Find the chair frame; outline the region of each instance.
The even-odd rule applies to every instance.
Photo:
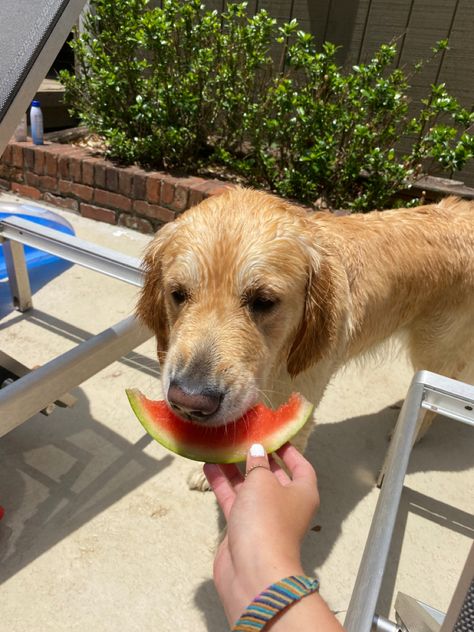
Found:
[[[470,385],[427,371],[419,371],[414,376],[398,418],[396,426],[379,479],[378,484],[381,489],[362,557],[344,624],[346,632],[368,632],[372,629],[380,631],[387,629],[382,619],[378,628],[376,608],[394,529],[410,455],[417,431],[422,421],[425,411],[429,410],[463,423],[474,425],[474,386]]]
[[[154,334],[132,316],[125,319],[78,345],[74,348],[14,381],[0,390],[0,437],[4,435],[37,413],[46,409],[54,402],[63,399],[64,394],[150,338]],[[101,247],[73,236],[67,235],[23,219],[11,216],[0,221],[0,241],[3,245],[13,303],[22,312],[32,308],[31,292],[23,245],[32,246],[77,264],[140,287],[143,283],[139,260],[116,251]]]

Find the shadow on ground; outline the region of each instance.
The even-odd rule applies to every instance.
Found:
[[[302,555],[305,567],[309,573],[313,568],[316,573],[328,557],[341,534],[344,520],[374,487],[388,447],[387,438],[395,423],[399,412],[395,407],[389,407],[375,414],[348,419],[337,423],[316,425],[307,449],[307,456],[317,469],[321,501],[321,507],[315,521],[320,528],[318,532],[310,532],[303,543]],[[460,533],[474,537],[474,519],[471,515],[437,499],[435,489],[429,497],[405,487],[403,492],[399,513],[378,606],[378,614],[388,615],[398,567],[398,563],[408,512],[414,512]],[[415,447],[410,462],[409,473],[436,471],[463,471],[473,466],[472,431],[468,426],[440,417],[420,444]],[[195,603],[204,615],[208,632],[221,632],[228,625],[211,581],[201,583],[196,592]],[[363,543],[355,542],[356,548],[362,548]]]
[[[0,583],[12,576],[44,552],[171,463],[174,457],[168,456],[159,461],[144,454],[143,450],[153,440],[145,434],[135,445],[130,443],[114,431],[91,418],[89,402],[80,388],[71,391],[78,399],[77,404],[64,415],[57,409],[50,418],[39,414],[3,437],[0,443],[0,504],[5,507],[6,515],[0,524]],[[78,344],[94,335],[34,308],[23,314],[18,314],[0,326],[0,330],[25,319],[43,329],[54,332]],[[29,273],[32,295],[71,266],[68,262],[59,261],[53,264],[32,269]],[[158,363],[133,351],[118,361],[153,376],[159,377]],[[14,310],[8,282],[0,282],[0,319]]]
[[[5,581],[57,543],[136,488],[171,464],[173,457],[168,455],[159,461],[144,454],[144,448],[153,440],[146,434],[133,444],[91,417],[89,402],[80,388],[72,392],[78,399],[77,404],[64,415],[57,411],[49,417],[37,415],[2,438],[0,445],[0,500],[7,514],[0,524],[0,582]]]
[[[3,327],[0,323],[0,332],[5,325],[6,329],[7,328],[22,320],[26,320],[37,327],[61,336],[77,344],[89,339],[95,334],[74,325],[40,310],[33,308],[33,309],[11,318]],[[135,351],[132,351],[117,360],[118,362],[147,374],[158,379],[160,376],[160,370],[157,361]]]

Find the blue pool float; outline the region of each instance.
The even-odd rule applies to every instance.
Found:
[[[74,230],[70,223],[61,216],[47,209],[22,203],[16,203],[0,202],[0,220],[10,216],[20,217],[24,219],[46,227],[54,229],[66,234],[75,235]],[[58,257],[29,246],[24,246],[27,268],[32,269],[41,266],[55,263],[62,260]],[[0,280],[7,278],[6,266],[2,247],[0,244]]]

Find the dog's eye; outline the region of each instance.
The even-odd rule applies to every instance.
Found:
[[[247,303],[248,307],[253,313],[260,314],[265,314],[270,312],[276,305],[279,300],[265,296],[256,295],[248,298]]]
[[[187,294],[185,290],[181,288],[178,288],[171,291],[171,296],[173,300],[176,305],[180,305],[184,303],[185,302],[187,298]]]

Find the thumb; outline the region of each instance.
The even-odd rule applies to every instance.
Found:
[[[266,470],[270,471],[270,467],[268,457],[264,447],[258,443],[254,443],[250,448],[247,455],[246,468],[246,472],[245,477],[247,478],[252,472]]]

